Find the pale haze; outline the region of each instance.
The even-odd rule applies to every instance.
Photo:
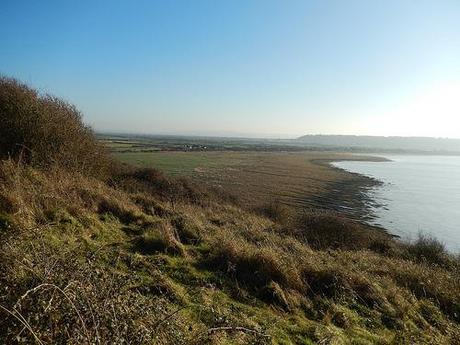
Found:
[[[0,73],[16,78],[75,103],[95,130],[133,133],[275,137],[294,137],[306,134],[343,134],[460,137],[460,1],[270,1],[186,1],[179,1],[92,1],[62,2],[2,1],[0,5]]]

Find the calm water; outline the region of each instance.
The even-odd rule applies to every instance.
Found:
[[[383,182],[383,185],[371,189],[368,193],[379,206],[369,205],[375,216],[374,225],[380,225],[405,239],[415,239],[419,232],[433,235],[444,243],[449,250],[460,253],[460,157],[436,156],[408,156],[404,155],[396,156],[384,155],[392,162],[358,162],[354,161],[334,162],[334,166],[353,172],[373,177]]]

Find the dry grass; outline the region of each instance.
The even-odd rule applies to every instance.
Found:
[[[311,214],[292,219],[287,224],[277,223],[233,205],[207,202],[205,206],[185,200],[169,202],[137,190],[130,193],[112,188],[100,181],[62,170],[47,173],[5,160],[0,167],[0,191],[2,206],[1,284],[9,289],[2,291],[0,305],[21,314],[43,343],[67,342],[89,343],[98,339],[103,343],[113,343],[123,338],[132,343],[155,341],[159,343],[191,343],[195,341],[225,343],[232,334],[208,334],[205,329],[226,326],[218,321],[218,310],[229,308],[230,326],[262,330],[276,339],[286,337],[294,341],[301,334],[312,341],[353,339],[362,341],[368,336],[382,343],[402,335],[417,342],[452,343],[459,332],[460,284],[456,271],[450,266],[434,266],[410,256],[408,247],[392,242],[399,250],[382,254],[371,251],[372,237],[350,220],[325,218],[324,214]],[[0,322],[0,340],[7,342],[19,334],[27,342],[33,335],[23,329],[24,325],[11,316]],[[256,332],[233,337],[234,342],[262,341]],[[267,320],[276,319],[298,314],[296,318],[270,325]],[[160,323],[164,316],[186,306],[165,323]],[[64,291],[66,295],[51,287],[34,289],[43,284],[51,284]],[[244,308],[237,313],[230,311],[235,305]],[[315,242],[323,231],[326,240]],[[258,315],[249,322],[250,313]]]
[[[112,186],[130,193],[135,193],[146,194],[150,197],[154,196],[157,199],[173,204],[185,201],[194,204],[206,206],[213,202],[220,201],[236,203],[237,201],[229,194],[219,189],[207,188],[192,182],[191,180],[183,178],[172,178],[155,169],[151,168],[136,169],[129,167],[125,167],[112,174],[111,181]]]
[[[153,254],[158,252],[162,252],[174,255],[179,255],[184,256],[186,252],[184,247],[177,237],[175,230],[166,222],[160,222],[142,231],[142,235],[134,240],[134,250],[143,254]]]
[[[295,213],[294,213],[293,209],[284,204],[281,200],[277,199],[272,199],[267,203],[255,208],[258,212],[267,217],[278,223],[286,224],[290,222],[293,217]]]
[[[445,252],[439,242],[423,237],[413,244],[400,243],[380,233],[335,214],[314,212],[300,213],[272,204],[263,209],[262,214],[240,207],[224,195],[197,187],[187,181],[171,179],[153,170],[114,169],[109,180],[89,177],[77,169],[69,169],[67,164],[35,164],[33,155],[25,159],[4,159],[0,161],[0,326],[0,343],[85,344],[310,344],[314,343],[329,344],[458,344],[460,337],[460,275],[458,259]],[[32,91],[16,85],[24,94],[24,104],[35,97]]]
[[[316,152],[177,152],[151,152],[138,154],[115,154],[116,158],[121,161],[136,164],[141,167],[161,167],[163,162],[167,162],[164,172],[169,175],[173,174],[177,177],[187,177],[211,188],[223,190],[228,194],[236,196],[245,204],[265,208],[272,200],[287,205],[301,208],[318,207],[317,197],[326,195],[332,184],[341,183],[346,184],[359,178],[336,169],[332,169],[324,164],[317,164],[321,161],[327,161],[353,159],[361,158],[347,154]],[[139,159],[132,159],[131,155],[139,155]],[[332,204],[335,200],[326,200]],[[361,159],[370,159],[363,156]]]

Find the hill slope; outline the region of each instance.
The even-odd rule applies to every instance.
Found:
[[[168,178],[153,169],[138,169],[120,166],[104,156],[104,166],[98,161],[90,165],[102,152],[95,146],[76,161],[63,153],[76,142],[53,142],[34,146],[32,157],[4,152],[0,167],[0,343],[75,344],[358,344],[458,344],[460,337],[460,287],[459,260],[446,253],[436,240],[423,238],[411,245],[398,242],[387,235],[346,219],[339,215],[321,212],[296,212],[273,202],[257,212],[215,192],[198,187],[188,181]],[[24,86],[13,83],[16,93],[0,92],[2,115],[14,117],[18,108],[23,118],[35,119],[35,107],[17,108],[7,104],[20,101]],[[42,164],[33,157],[49,157],[41,149],[53,144],[55,159]],[[26,140],[31,132],[22,130],[22,121],[13,121],[10,128],[0,130],[14,130]],[[10,142],[4,147],[14,147],[16,143]],[[87,171],[104,171],[95,175]]]
[[[0,263],[1,303],[4,314],[0,322],[0,342],[13,343],[18,335],[25,342],[32,342],[34,337],[42,343],[114,343],[118,342],[187,344],[260,343],[427,343],[451,344],[459,339],[460,285],[457,266],[447,259],[433,263],[387,238],[343,219],[322,214],[304,215],[291,225],[277,222],[231,205],[220,204],[206,199],[196,200],[175,194],[160,196],[149,187],[156,181],[124,176],[115,189],[100,181],[61,171],[45,174],[32,168],[23,167],[6,160],[0,165],[1,231]]]

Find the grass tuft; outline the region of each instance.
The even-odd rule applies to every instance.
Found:
[[[149,255],[161,252],[176,255],[185,256],[186,252],[184,247],[181,242],[177,239],[176,235],[172,227],[167,222],[161,222],[156,225],[146,229],[142,235],[134,241],[134,250],[145,255]]]

